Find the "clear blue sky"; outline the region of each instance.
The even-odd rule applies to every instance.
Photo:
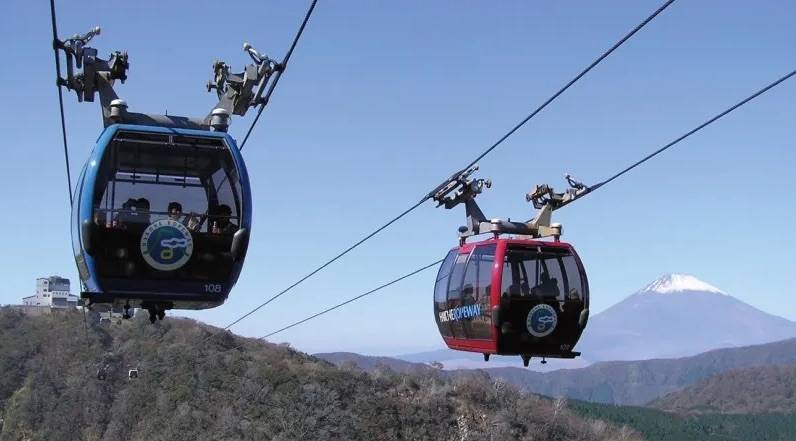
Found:
[[[656,1],[561,2],[487,1],[362,2],[321,0],[288,69],[245,152],[254,188],[254,233],[243,275],[224,307],[187,315],[222,326],[410,205],[450,173],[465,164],[661,3]],[[556,214],[568,240],[576,244],[590,274],[593,311],[603,310],[665,272],[689,272],[761,309],[796,320],[796,293],[793,287],[796,209],[792,173],[796,160],[796,80],[790,81],[638,170]],[[522,196],[536,183],[563,184],[562,174],[569,171],[587,183],[600,180],[796,66],[796,3],[781,1],[708,1],[680,0],[483,162],[481,176],[493,178],[494,187],[479,199],[489,217],[527,218],[532,212]],[[16,303],[34,290],[34,278],[54,273],[70,277],[77,292],[77,276],[70,249],[69,214],[59,130],[47,1],[8,0],[0,17],[0,27],[7,39],[0,79],[5,155],[0,167],[6,183],[1,303]],[[119,48],[130,53],[129,81],[117,89],[135,111],[204,116],[215,101],[204,89],[214,59],[224,59],[237,69],[249,60],[240,48],[245,40],[279,60],[305,11],[306,1],[245,1],[222,7],[210,1],[59,1],[59,21],[62,37],[100,24],[104,32],[93,42],[103,56]],[[455,230],[465,220],[461,210],[446,211],[427,204],[323,273],[234,328],[235,332],[256,337],[443,256],[456,242]],[[434,270],[275,338],[307,351],[346,350],[388,354],[437,347],[441,344],[432,315],[431,298]],[[78,104],[72,94],[65,95],[73,175],[78,171],[101,128],[98,104]],[[234,122],[230,132],[241,138],[253,114]]]

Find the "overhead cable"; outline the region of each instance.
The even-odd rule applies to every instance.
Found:
[[[713,117],[647,156],[602,182],[590,188],[589,192],[593,191],[610,182],[669,148],[680,142],[716,121],[749,102],[790,78],[796,75],[796,69],[788,74],[782,77]],[[376,292],[384,288],[425,270],[442,262],[442,259],[420,268],[397,279],[391,281],[372,290],[298,321],[269,333],[260,338],[265,339],[318,317]]]
[[[65,160],[67,181],[70,206],[73,204],[73,200],[71,178],[67,139],[62,91],[60,63],[60,58],[58,52],[58,47],[60,43],[58,39],[55,6],[55,0],[50,0],[51,21],[51,25],[53,37],[53,48],[55,57],[56,79],[56,83],[58,91],[58,95],[60,114],[60,118],[62,133],[62,139],[64,150],[64,156]]]
[[[544,109],[606,58],[673,3],[676,0],[668,0],[618,41],[613,46],[603,53],[565,85],[544,102],[485,151],[478,156],[470,165],[485,157],[510,136]],[[227,325],[222,328],[227,330],[260,309],[288,292],[342,257],[416,209],[427,200],[433,196],[434,191],[424,195],[421,200],[341,252],[294,283],[273,296]]]
[[[272,81],[269,86],[269,88],[263,97],[256,115],[245,136],[240,146],[240,150],[243,149],[271,96],[282,74],[287,67],[290,58],[301,36],[316,5],[317,0],[313,0],[296,34],[290,47],[280,65],[280,69],[275,73]]]
[[[326,314],[332,311],[370,295],[422,272],[439,264],[443,261],[443,258],[432,263],[423,266],[366,292],[349,299],[343,302],[330,307],[312,315],[264,335],[258,338],[263,340],[311,320]]]
[[[463,169],[467,169],[474,165],[490,153],[508,138],[545,108],[591,70],[622,45],[674,2],[676,0],[668,0],[655,11],[618,41],[613,46],[603,53],[589,65],[578,74],[510,130],[502,137],[473,160]]]
[[[711,118],[667,144],[605,180],[589,188],[586,194],[590,193],[609,183],[677,144],[706,127],[744,105],[758,97],[787,80],[796,75],[796,70],[794,70],[771,83],[742,100],[720,113]]]

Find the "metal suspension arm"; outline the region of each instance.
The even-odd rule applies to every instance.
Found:
[[[259,52],[247,42],[243,47],[255,63],[246,66],[242,73],[230,73],[230,67],[222,61],[216,61],[213,65],[214,79],[207,84],[207,91],[216,90],[219,100],[214,109],[221,108],[233,114],[242,116],[252,107],[261,104],[263,93],[273,74],[282,70],[283,66]]]
[[[497,236],[501,234],[515,234],[529,236],[537,238],[552,237],[558,238],[561,234],[561,225],[551,223],[553,211],[562,207],[589,193],[593,189],[573,179],[569,174],[565,177],[570,187],[566,192],[556,193],[553,188],[545,184],[536,186],[532,192],[526,194],[526,200],[533,203],[538,212],[534,218],[526,222],[514,222],[510,220],[494,219],[488,220],[474,199],[486,188],[491,188],[491,181],[487,179],[475,179],[470,176],[478,170],[478,165],[474,165],[469,168],[457,172],[429,193],[427,197],[436,201],[438,205],[450,210],[464,202],[467,216],[467,225],[459,228],[459,236],[462,242],[468,237],[485,233],[491,233]]]
[[[562,193],[556,193],[553,188],[545,184],[535,186],[534,190],[526,194],[526,201],[531,202],[538,211],[536,216],[525,224],[536,236],[541,237],[554,236],[556,238],[561,235],[561,228],[560,224],[551,224],[552,212],[565,206],[590,192],[591,188],[574,179],[570,174],[564,175],[570,188]]]
[[[54,44],[55,48],[64,52],[66,57],[67,78],[58,78],[59,83],[76,92],[79,102],[93,102],[96,92],[100,93],[101,102],[108,103],[118,98],[112,88],[113,81],[120,80],[123,84],[127,77],[126,73],[129,66],[127,53],[118,51],[112,53],[107,60],[97,57],[97,50],[87,45],[93,38],[101,33],[100,27],[96,27],[84,34],[77,34],[70,38],[63,41],[55,39]],[[106,87],[103,83],[107,83],[111,87]]]
[[[79,102],[94,102],[96,93],[99,93],[103,122],[106,127],[114,123],[121,123],[188,128],[205,130],[211,125],[202,119],[194,119],[185,117],[127,112],[127,103],[121,100],[114,89],[116,79],[124,83],[127,78],[127,70],[129,69],[128,54],[122,51],[115,51],[106,60],[98,57],[96,49],[86,45],[102,31],[98,26],[83,34],[77,34],[63,41],[54,38],[54,49],[64,52],[67,63],[67,78],[58,78],[58,84],[63,85],[76,93]]]

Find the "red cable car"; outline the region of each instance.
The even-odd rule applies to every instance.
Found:
[[[484,180],[468,180],[469,175],[477,170],[477,166],[460,173],[441,186],[433,198],[449,209],[463,202],[467,208],[468,226],[459,228],[460,245],[450,251],[440,267],[434,290],[434,315],[442,338],[450,349],[483,353],[486,361],[490,355],[520,355],[526,367],[533,356],[545,358],[573,358],[581,354],[573,350],[587,324],[589,311],[589,292],[586,272],[573,246],[559,241],[562,226],[550,223],[552,211],[588,193],[591,189],[567,177],[572,189],[559,195],[545,184],[526,196],[541,211],[533,220],[524,223],[493,219],[488,222],[473,198],[491,183]],[[494,237],[466,244],[466,237],[490,232]],[[553,241],[539,240],[543,237],[554,237]],[[456,195],[446,196],[457,189]],[[518,235],[510,238],[503,234]]]

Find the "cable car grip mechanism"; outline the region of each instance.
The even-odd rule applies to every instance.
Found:
[[[244,43],[243,49],[253,61],[241,73],[232,73],[229,66],[222,61],[216,61],[213,65],[214,79],[207,83],[208,92],[216,89],[218,101],[209,114],[201,118],[129,112],[125,101],[120,99],[113,87],[115,80],[126,82],[129,65],[127,52],[115,51],[106,59],[99,58],[97,49],[88,46],[89,41],[101,33],[100,27],[95,27],[84,34],[77,34],[62,41],[56,38],[52,41],[57,57],[62,51],[66,59],[66,78],[61,77],[59,68],[57,84],[75,92],[79,102],[93,102],[97,93],[99,93],[103,122],[106,127],[112,124],[119,123],[203,130],[217,130],[226,131],[229,123],[229,115],[244,116],[250,107],[265,106],[266,99],[263,95],[272,77],[284,70],[284,66],[259,52],[250,43]]]
[[[461,244],[465,243],[467,237],[488,233],[492,233],[496,238],[501,234],[514,234],[536,238],[552,237],[557,241],[562,233],[562,225],[552,222],[552,212],[589,193],[593,189],[576,180],[570,174],[564,175],[569,187],[564,193],[556,193],[552,187],[546,184],[535,186],[534,190],[526,194],[526,201],[531,202],[538,211],[534,218],[526,222],[514,222],[509,219],[505,220],[497,218],[487,219],[474,199],[487,188],[491,188],[491,181],[487,179],[476,179],[471,177],[479,168],[477,164],[457,172],[429,193],[428,197],[447,209],[451,209],[464,202],[468,225],[460,227],[458,232]]]

